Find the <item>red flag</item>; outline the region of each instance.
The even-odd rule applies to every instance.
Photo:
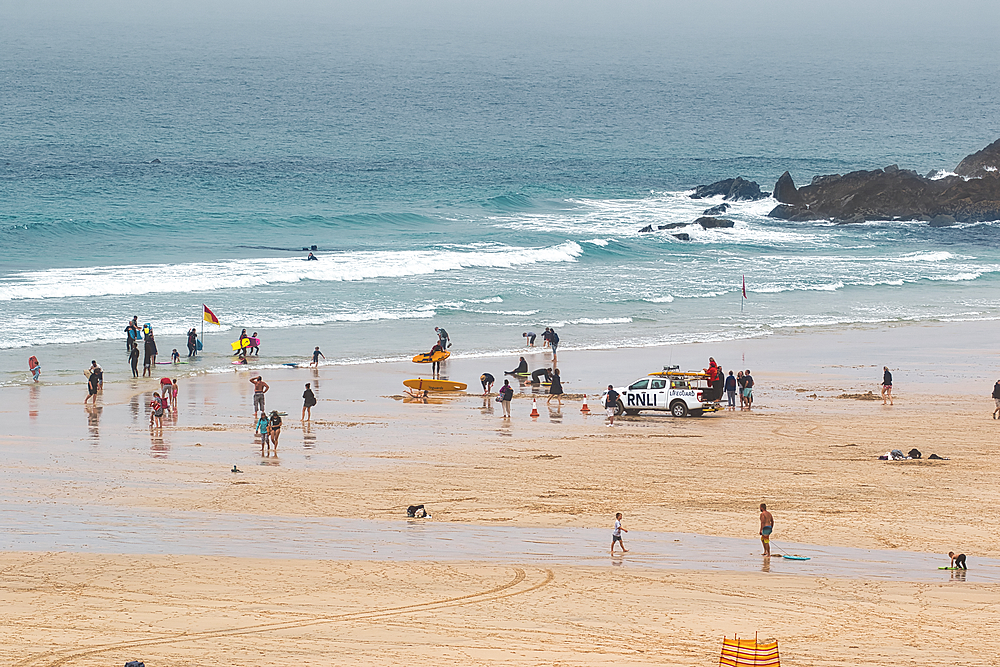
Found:
[[[747,300],[745,276],[744,274],[743,276],[742,297]]]
[[[218,325],[220,325],[220,322],[216,315],[205,305],[203,303],[203,308],[204,310],[203,315],[204,321]]]

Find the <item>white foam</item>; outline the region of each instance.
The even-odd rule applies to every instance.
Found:
[[[499,296],[492,297],[481,299],[464,299],[468,303],[476,303],[480,304],[495,303],[500,303],[504,300]]]
[[[670,303],[674,301],[674,297],[671,295],[665,295],[667,296],[655,297],[649,297],[642,299],[645,301],[651,303]]]
[[[65,268],[9,274],[0,283],[0,301],[28,299],[199,292],[231,288],[245,288],[304,281],[359,281],[372,278],[413,276],[472,267],[501,268],[544,262],[573,262],[584,252],[576,242],[568,241],[555,246],[538,248],[495,246],[488,250],[386,251],[356,252],[325,255],[318,263],[295,258],[271,258],[231,260],[216,262]]]

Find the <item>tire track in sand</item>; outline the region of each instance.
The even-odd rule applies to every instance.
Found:
[[[376,619],[498,600],[535,591],[551,583],[554,579],[554,571],[547,569],[542,571],[545,575],[542,580],[526,587],[519,587],[528,577],[522,568],[514,568],[515,575],[511,581],[485,591],[423,603],[333,615],[315,616],[311,618],[292,621],[263,623],[249,626],[193,633],[186,632],[156,638],[121,642],[85,648],[56,650],[34,655],[15,663],[12,667],[59,667],[79,658],[120,650],[199,640],[254,634],[306,627],[328,623]]]

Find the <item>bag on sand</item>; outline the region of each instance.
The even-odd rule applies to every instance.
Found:
[[[139,661],[132,660],[125,663],[125,667],[145,667],[143,662]]]
[[[913,459],[922,459],[922,453],[918,449],[914,448],[908,452],[908,456]]]
[[[420,505],[409,506],[407,509],[407,517],[422,518],[426,517],[426,513],[425,506],[422,504]]]

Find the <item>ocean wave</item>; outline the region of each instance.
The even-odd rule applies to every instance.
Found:
[[[554,262],[574,262],[584,252],[579,244],[568,241],[555,246],[536,248],[499,246],[494,249],[469,252],[443,251],[370,251],[325,255],[319,262],[309,262],[296,258],[270,258],[182,264],[160,264],[51,269],[7,274],[0,283],[0,301],[52,298],[135,295],[162,293],[186,293],[312,281],[357,281],[381,277],[402,277],[468,268],[507,268],[519,265]]]
[[[634,322],[632,317],[612,317],[608,318],[582,318],[548,323],[548,326],[555,328],[560,327],[564,327],[570,325],[597,325],[620,324],[626,324]]]
[[[946,251],[929,251],[927,252],[918,252],[908,253],[895,258],[888,258],[888,261],[899,262],[937,262],[946,261],[950,259],[971,259],[971,257],[965,256],[958,256]]]
[[[970,281],[978,279],[982,274],[982,272],[963,272],[954,274],[938,276],[930,276],[926,277],[927,280],[938,281],[946,281],[955,282]]]
[[[502,303],[503,299],[499,296],[488,297],[490,298],[478,299],[465,299],[464,301],[468,303],[486,304],[491,303]]]
[[[665,295],[667,296],[655,297],[650,297],[644,298],[641,300],[651,303],[671,303],[676,299],[671,295]]]

